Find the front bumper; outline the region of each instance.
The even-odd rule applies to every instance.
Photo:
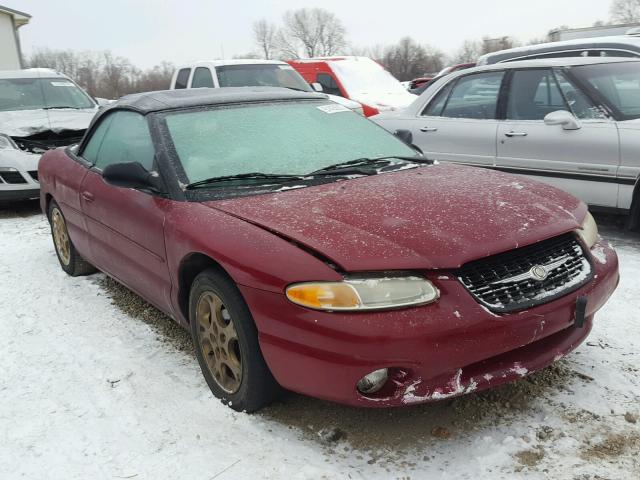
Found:
[[[13,189],[7,188],[9,189],[2,188],[2,185],[0,185],[0,202],[21,201],[36,199],[38,199],[40,195],[40,188],[34,188],[31,186],[24,188]]]
[[[547,366],[576,348],[589,334],[595,314],[613,293],[619,281],[617,255],[605,243],[597,243],[598,255],[593,260],[595,275],[591,281],[576,291],[545,304],[523,311],[510,314],[495,315],[482,308],[453,276],[441,272],[426,275],[442,291],[439,301],[431,305],[395,311],[345,314],[312,311],[292,304],[283,295],[241,286],[241,290],[252,312],[258,328],[262,353],[274,376],[283,387],[307,395],[350,405],[378,407],[430,402],[488,388],[511,381]],[[382,390],[365,397],[356,390],[356,382],[365,375],[380,368],[390,368],[391,378]],[[574,327],[576,299],[579,295],[588,297],[584,328]]]

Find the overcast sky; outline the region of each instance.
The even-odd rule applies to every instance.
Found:
[[[356,46],[393,43],[407,35],[452,54],[466,38],[513,36],[523,41],[545,35],[549,29],[561,25],[584,27],[608,18],[609,0],[450,0],[430,1],[326,0],[318,1],[296,0],[50,0],[0,0],[1,4],[33,15],[30,24],[19,29],[25,54],[29,54],[33,48],[109,50],[141,67],[148,67],[165,60],[179,63],[246,53],[254,49],[251,25],[262,17],[278,23],[284,11],[304,7],[322,7],[335,13],[344,22],[350,44]]]

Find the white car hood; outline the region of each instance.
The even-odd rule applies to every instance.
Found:
[[[38,169],[38,165],[41,155],[30,153],[15,149],[6,149],[0,150],[0,167],[5,168],[13,168],[22,171],[33,171]]]
[[[388,92],[381,91],[377,92],[360,92],[350,93],[350,98],[359,102],[376,108],[382,111],[387,110],[393,110],[406,107],[416,100],[417,96],[408,92]]]
[[[50,130],[57,133],[69,130],[86,130],[95,114],[99,110],[96,108],[77,110],[72,109],[32,110],[8,111],[0,111],[0,133],[17,137],[27,137],[41,132]]]
[[[640,119],[635,119],[633,120],[621,121],[617,123],[619,128],[621,129],[636,130],[640,130]]]
[[[358,110],[363,106],[359,102],[339,96],[329,94],[325,94],[330,100],[352,110]]]

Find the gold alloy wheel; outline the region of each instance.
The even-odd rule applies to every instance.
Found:
[[[234,393],[239,389],[242,379],[242,362],[237,333],[230,315],[219,296],[212,292],[207,291],[200,296],[196,309],[196,320],[198,324],[198,339],[202,354],[209,370],[218,385],[227,393]]]
[[[57,252],[62,262],[66,266],[70,265],[71,258],[71,246],[64,218],[58,208],[53,208],[52,213],[52,230],[54,242]]]

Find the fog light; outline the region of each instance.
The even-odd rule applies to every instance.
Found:
[[[374,393],[378,391],[383,387],[386,382],[388,378],[388,369],[384,368],[372,372],[360,379],[356,385],[359,392],[365,394],[369,394]]]

